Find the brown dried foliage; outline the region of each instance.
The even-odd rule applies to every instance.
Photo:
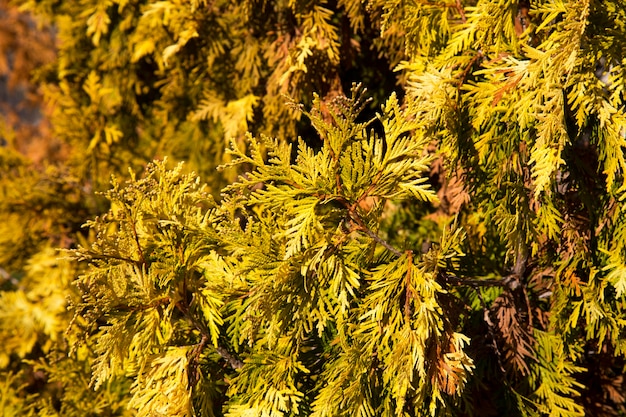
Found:
[[[503,364],[507,370],[524,376],[529,374],[530,370],[529,366],[531,362],[536,360],[533,351],[534,340],[529,331],[529,326],[524,317],[524,308],[517,305],[515,298],[511,292],[507,291],[498,297],[494,302],[491,308],[491,314],[494,319],[494,323],[497,330],[498,344],[503,354],[504,363]]]

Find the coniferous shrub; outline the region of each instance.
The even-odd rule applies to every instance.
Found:
[[[80,3],[47,0],[19,5],[55,27],[59,47],[56,62],[37,71],[54,134],[67,148],[64,157],[33,165],[15,138],[0,150],[0,336],[0,407],[5,415],[292,416],[446,416],[625,416],[626,280],[624,62],[626,6],[618,0],[337,1],[84,1]]]

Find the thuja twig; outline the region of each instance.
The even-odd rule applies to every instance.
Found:
[[[411,278],[413,263],[413,251],[407,251],[408,260],[407,265],[407,271],[405,275],[405,295],[404,310],[405,320],[408,322],[412,313],[411,310],[411,301],[415,296],[413,288],[411,284]]]
[[[356,225],[355,229],[364,233],[398,257],[402,256],[403,252],[400,251],[394,247],[370,229],[364,223],[359,217],[350,216],[350,218]]]
[[[462,4],[461,5],[461,0],[456,0],[456,2],[455,6],[461,17],[462,22],[466,24],[467,20],[464,8]]]
[[[227,349],[223,347],[218,345],[216,349],[217,353],[234,369],[239,369],[243,367],[243,362],[228,351]]]
[[[189,311],[188,307],[185,303],[179,302],[175,305],[200,333],[202,336],[201,342],[193,349],[198,358],[200,354],[204,349],[208,343],[210,336],[209,332],[205,325],[197,320],[197,318]],[[230,365],[232,369],[238,369],[243,366],[243,362],[228,351],[228,349],[219,345],[216,348],[217,353]]]

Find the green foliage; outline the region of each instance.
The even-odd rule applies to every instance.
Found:
[[[4,415],[81,416],[543,416],[625,416],[626,288],[626,119],[624,109],[626,6],[617,0],[350,1],[151,1],[125,0],[69,2],[45,0],[19,2],[55,26],[60,43],[56,63],[38,70],[55,137],[64,144],[68,159],[42,161],[25,152],[13,124],[3,121],[0,166],[0,407]]]
[[[320,2],[298,1],[194,1],[188,2],[131,0],[102,2],[91,0],[83,3],[47,1],[39,2],[23,1],[22,7],[43,15],[57,26],[60,45],[59,58],[47,77],[51,82],[44,87],[48,100],[52,102],[55,133],[73,146],[73,162],[84,176],[103,188],[110,173],[124,173],[128,164],[137,169],[154,158],[166,155],[186,161],[219,191],[228,179],[214,175],[214,167],[224,161],[224,142],[234,138],[241,141],[249,129],[286,137],[296,137],[299,114],[284,105],[284,96],[309,101],[315,91],[325,96],[341,94],[355,75],[367,82],[385,85],[394,80],[390,65],[376,55],[383,52],[363,40],[369,15],[360,1]],[[361,62],[376,63],[373,73],[359,77]]]
[[[18,385],[20,381],[19,375],[17,375],[10,373],[6,373],[0,386],[0,407],[3,416],[10,416],[19,415],[28,416],[33,415],[32,408],[27,405],[27,401],[33,398],[23,398],[23,386]]]
[[[575,398],[580,395],[579,390],[584,387],[571,376],[584,370],[575,366],[568,360],[563,348],[563,342],[557,337],[537,331],[537,363],[534,370],[536,380],[535,385],[537,390],[531,395],[538,406],[538,411],[544,415],[555,416],[584,415],[584,408],[575,402]]]
[[[429,202],[437,198],[424,180],[431,157],[423,151],[428,143],[392,96],[376,120],[363,123],[354,121],[365,103],[355,89],[356,99],[340,98],[329,104],[333,121],[323,121],[318,99],[309,115],[324,141],[318,152],[299,141],[294,164],[290,162],[292,145],[249,137],[250,157],[232,144],[233,164],[246,164],[253,169],[224,191],[222,205],[213,204],[194,177],[181,174],[181,167],[169,172],[162,163],[149,167],[147,176],[121,187],[117,182],[108,194],[112,211],[89,224],[98,239],[91,247],[79,249],[76,256],[92,265],[78,282],[84,293],[78,313],[95,323],[86,336],[98,338],[92,381],[96,388],[113,377],[125,375],[134,379],[130,404],[142,414],[190,415],[194,403],[200,415],[210,415],[212,402],[203,403],[202,382],[226,377],[229,385],[215,390],[230,399],[224,406],[228,415],[244,415],[252,409],[261,414],[296,414],[308,408],[315,415],[352,414],[355,406],[365,414],[393,414],[407,407],[419,410],[428,398],[433,413],[438,402],[459,392],[473,363],[462,350],[468,339],[454,332],[437,297],[444,291],[434,279],[439,270],[455,263],[460,234],[443,235],[441,247],[422,256],[397,251],[377,235],[386,201],[418,197]],[[442,353],[441,360],[430,364],[424,360],[430,351]],[[360,369],[380,360],[380,369],[363,374]],[[358,205],[367,198],[375,199],[375,206],[368,210]],[[382,136],[368,129],[375,121],[382,125]],[[369,396],[365,388],[371,384],[379,385]],[[325,339],[326,349],[315,345]],[[410,362],[399,360],[409,354]],[[238,371],[224,371],[226,365]]]

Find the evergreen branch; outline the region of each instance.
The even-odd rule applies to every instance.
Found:
[[[198,357],[210,339],[210,335],[208,330],[204,324],[197,320],[197,319],[189,310],[189,306],[185,303],[179,302],[175,305],[200,333],[202,336],[201,342],[193,349],[197,352]],[[217,344],[216,349],[217,352],[234,370],[239,369],[243,366],[243,362],[234,355],[228,351],[228,349]]]
[[[139,237],[136,226],[136,222],[134,218],[133,218],[131,222],[132,231],[134,240],[136,244],[141,260],[141,264],[145,265],[147,264],[143,251],[142,247],[139,240]]]
[[[98,253],[91,251],[80,250],[78,253],[79,255],[78,260],[104,260],[102,261],[110,260],[115,260],[123,262],[132,264],[138,266],[142,266],[142,261],[124,257],[119,255],[111,255],[102,253]]]
[[[479,59],[483,57],[483,52],[479,50],[470,61],[466,67],[464,69],[459,80],[458,79],[457,89],[460,91],[461,88],[465,83],[470,73],[471,69],[476,63]]]
[[[353,230],[357,230],[364,233],[398,257],[402,256],[402,252],[397,249],[390,244],[370,229],[367,226],[359,216],[355,214],[353,209],[349,213],[349,219],[357,225]]]
[[[457,286],[468,286],[473,288],[488,287],[503,287],[511,291],[517,290],[521,285],[518,274],[510,274],[496,280],[487,280],[466,278],[447,274],[440,275],[445,279],[446,282]]]
[[[218,345],[216,349],[217,353],[225,360],[226,360],[231,367],[232,368],[236,370],[242,368],[244,363],[239,359],[228,351],[225,347],[221,346]]]
[[[528,260],[528,248],[525,242],[520,241],[518,245],[516,257],[516,262],[512,270],[512,278],[507,282],[511,283],[507,286],[513,290],[521,286],[521,288],[526,306],[530,328],[533,323],[532,311],[527,290],[525,285],[522,285],[521,280],[525,274]]]
[[[346,222],[350,231],[355,230],[363,232],[398,257],[402,256],[402,251],[398,250],[374,232],[367,226],[356,211],[356,207],[358,203],[351,205],[343,196],[331,197],[344,206],[348,211],[348,221]],[[318,197],[323,200],[329,198],[329,196],[319,195]]]
[[[339,156],[335,154],[334,149],[333,151],[332,146],[328,146],[330,154],[333,160],[334,164],[335,179],[335,183],[337,191],[337,194],[342,194],[343,186],[342,187],[341,175],[341,171],[340,160]]]
[[[516,256],[516,262],[512,270],[512,275],[517,276],[515,277],[521,278],[524,274],[526,269],[526,265],[528,258],[528,249],[525,243],[520,240],[518,244]]]
[[[485,280],[465,278],[447,274],[442,274],[442,276],[445,280],[447,282],[457,286],[467,286],[471,287],[475,289],[482,287],[507,287],[507,279],[511,276],[504,277],[498,280]]]
[[[409,250],[405,253],[407,253],[408,260],[407,271],[405,275],[405,291],[404,310],[405,320],[408,322],[412,313],[410,303],[414,296],[414,292],[411,286],[411,276],[413,264],[413,252]]]
[[[465,23],[467,22],[467,18],[465,14],[464,8],[461,3],[461,0],[456,0],[456,4],[455,6],[461,17],[462,22]]]
[[[146,304],[138,305],[134,306],[126,304],[119,304],[112,306],[112,309],[116,311],[122,311],[139,312],[148,310],[156,308],[162,305],[167,304],[171,302],[171,298],[166,296],[156,299],[150,303]]]
[[[203,334],[200,342],[196,345],[189,351],[188,356],[189,360],[187,368],[188,378],[188,382],[190,387],[194,387],[196,383],[200,378],[200,372],[198,371],[198,367],[201,353],[204,349],[209,339],[208,335]]]
[[[203,334],[199,343],[193,347],[189,354],[190,358],[188,370],[189,380],[190,386],[194,386],[199,379],[198,367],[201,353],[209,343],[210,338],[208,334]],[[235,370],[239,369],[243,367],[243,362],[228,351],[225,347],[218,345],[216,348],[217,353]]]

